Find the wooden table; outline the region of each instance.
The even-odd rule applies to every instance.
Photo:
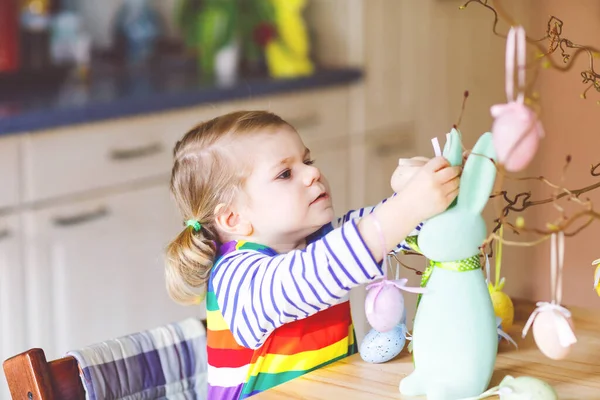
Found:
[[[521,339],[521,329],[534,307],[531,303],[517,302],[515,315],[516,323],[509,333],[519,345],[518,349],[504,341],[500,345],[494,374],[490,385],[496,386],[505,375],[537,377],[551,384],[557,391],[560,399],[600,399],[600,311],[594,311],[570,308],[574,317],[575,330],[578,340],[565,360],[557,361],[546,358],[537,348],[533,340],[531,330],[525,339]],[[399,381],[413,370],[412,357],[404,350],[400,355],[393,360],[383,364],[370,364],[363,361],[358,354],[332,364],[274,388],[255,397],[257,399],[325,399],[329,400],[376,399],[407,399],[411,397],[401,396],[398,389]]]

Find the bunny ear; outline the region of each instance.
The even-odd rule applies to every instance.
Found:
[[[457,166],[462,165],[462,149],[461,134],[457,129],[453,128],[449,134],[447,134],[447,140],[444,147],[443,155],[448,161],[452,166]]]
[[[477,142],[471,152],[465,164],[462,174],[458,199],[458,206],[469,210],[473,213],[480,214],[483,210],[493,189],[496,176],[496,165],[489,159],[496,160],[496,156],[493,145],[491,132],[487,132],[482,135]]]

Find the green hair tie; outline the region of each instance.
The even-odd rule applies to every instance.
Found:
[[[186,225],[187,227],[191,227],[193,228],[195,232],[197,232],[201,230],[202,225],[199,221],[192,219],[186,221]]]

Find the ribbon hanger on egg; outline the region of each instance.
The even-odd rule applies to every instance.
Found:
[[[562,297],[562,276],[564,260],[564,232],[552,233],[551,240],[551,302],[538,302],[535,309],[530,316],[523,330],[523,337],[525,337],[532,324],[537,314],[547,311],[555,311],[562,315],[563,318],[555,314],[555,324],[561,346],[566,347],[578,342],[572,328],[567,320],[571,318],[571,312],[561,305]]]

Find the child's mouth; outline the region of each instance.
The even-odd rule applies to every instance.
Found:
[[[311,205],[316,203],[322,200],[329,198],[328,194],[325,192],[323,192],[314,200],[310,203]]]

